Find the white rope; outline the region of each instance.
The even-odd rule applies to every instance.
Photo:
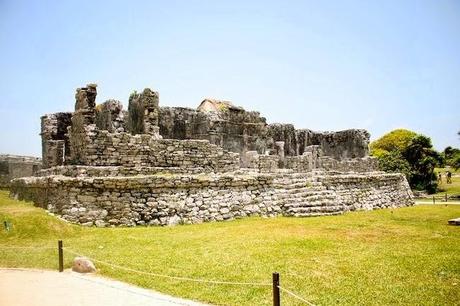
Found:
[[[57,247],[41,247],[25,246],[0,246],[0,250],[3,249],[57,249]]]
[[[281,290],[300,300],[304,302],[308,305],[312,306],[316,306],[316,305],[308,301],[294,293],[293,292],[278,285],[277,287]]]
[[[122,266],[106,262],[85,256],[78,253],[74,252],[67,248],[63,249],[69,253],[78,256],[82,256],[87,258],[95,262],[97,262],[116,268],[124,270],[141,274],[172,279],[186,281],[198,282],[205,283],[215,284],[236,285],[261,286],[272,286],[272,284],[266,283],[244,282],[234,282],[226,281],[210,280],[190,278],[188,277],[173,276],[137,270]]]

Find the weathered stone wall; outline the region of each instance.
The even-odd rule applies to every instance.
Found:
[[[89,84],[85,87],[78,88],[75,96],[76,100],[74,113],[57,113],[42,117],[43,160],[45,168],[67,164],[84,164],[86,147],[91,140],[87,136],[97,130],[115,133],[127,132],[133,135],[142,134],[150,135],[156,139],[205,139],[229,152],[241,153],[241,163],[245,164],[244,158],[247,151],[256,151],[260,154],[280,155],[279,168],[285,168],[285,161],[291,168],[303,158],[286,162],[285,158],[303,155],[312,146],[318,146],[323,155],[339,160],[353,158],[361,158],[368,155],[369,134],[363,130],[349,130],[337,132],[316,132],[304,129],[298,130],[291,124],[267,124],[266,119],[257,112],[246,111],[240,107],[236,107],[225,101],[205,100],[197,110],[177,107],[159,107],[159,94],[147,88],[140,93],[135,92],[130,96],[128,112],[122,110],[121,102],[114,100],[109,100],[96,107],[96,84]],[[203,107],[204,102],[213,107]],[[303,172],[306,167],[299,167]]]
[[[42,116],[42,132],[44,168],[34,177],[14,179],[11,184],[11,194],[18,198],[30,200],[67,220],[85,225],[108,226],[124,225],[128,226],[149,224],[158,225],[226,220],[250,215],[271,216],[282,214],[288,216],[310,216],[339,214],[351,210],[413,205],[412,194],[403,175],[373,172],[376,168],[375,160],[368,157],[369,134],[363,130],[319,133],[309,130],[298,130],[288,124],[268,124],[258,112],[249,112],[226,101],[207,99],[202,102],[198,109],[159,107],[159,94],[149,89],[130,95],[128,111],[123,111],[120,101],[110,100],[96,107],[96,85],[90,84],[76,91],[75,112]],[[5,168],[0,162],[0,172]]]
[[[288,216],[313,216],[339,214],[351,210],[371,209],[412,205],[413,201],[412,194],[406,180],[399,174],[370,173],[365,175],[353,173],[347,174],[332,174],[325,171],[314,174],[259,174],[253,173],[239,174],[205,175],[165,174],[125,177],[73,177],[55,176],[20,178],[13,181],[11,188],[12,195],[20,199],[33,200],[35,204],[61,216],[66,220],[86,225],[106,226],[111,225],[139,225],[148,224],[159,225],[227,220],[251,215],[274,216],[281,214]]]
[[[86,128],[86,133],[84,139],[84,146],[79,148],[81,156],[78,164],[89,166],[114,166],[137,167],[181,167],[185,169],[195,168],[199,168],[211,171],[223,172],[236,170],[239,166],[239,155],[236,153],[229,153],[214,145],[205,140],[186,140],[154,139],[151,135],[143,134],[133,136],[127,133],[111,133],[90,126]]]
[[[400,207],[404,206],[413,205],[414,202],[413,195],[408,183],[403,174],[362,173],[360,174],[328,173],[318,177],[317,180],[321,182],[329,190],[333,191],[337,197],[337,201],[343,205],[345,210],[370,210],[378,208]]]
[[[16,178],[32,176],[39,170],[41,169],[41,165],[42,163],[40,158],[25,156],[21,156],[4,154],[0,154],[0,188],[5,188],[9,186],[11,180]]]
[[[321,149],[323,155],[331,157],[338,160],[353,158],[361,158],[369,155],[368,147],[370,135],[366,130],[354,129],[335,132],[317,132],[306,129],[295,129],[292,124],[271,124],[268,126],[270,135],[273,139],[273,142],[281,141],[284,142],[284,152],[285,156],[298,156],[303,154],[309,146],[316,145]]]
[[[369,143],[370,135],[366,130],[358,129],[350,129],[352,130],[347,130],[335,132],[313,132],[308,135],[308,145],[320,145],[323,156],[329,156],[338,160],[354,158],[362,158],[368,156],[369,152]]]
[[[96,127],[101,130],[106,130],[112,133],[118,133],[125,132],[125,124],[123,108],[121,102],[116,100],[109,100],[96,106],[95,110],[96,120],[95,118]]]
[[[235,108],[223,109],[218,112],[204,112],[188,108],[174,107],[160,107],[159,123],[160,133],[163,138],[172,139],[207,139],[213,144],[217,145],[228,151],[239,153],[255,150],[261,153],[265,152],[269,141],[268,137],[265,118],[261,117],[258,112],[247,112],[240,108]]]
[[[231,175],[212,176],[200,175],[157,175],[159,176],[121,177],[111,177],[103,179],[93,178],[66,178],[57,176],[29,178],[16,180],[12,193],[20,199],[32,200],[39,206],[43,207],[67,220],[85,225],[107,226],[112,225],[161,225],[183,223],[198,223],[206,221],[220,221],[252,215],[274,216],[280,212],[280,208],[272,205],[273,199],[270,195],[274,192],[270,187],[271,177],[260,175],[235,176]]]
[[[48,114],[41,117],[41,127],[42,149],[42,153],[43,167],[46,168],[65,164],[64,163],[65,156],[70,156],[70,146],[69,139],[67,134],[68,128],[71,124],[72,113],[68,112],[62,112],[60,113]]]
[[[325,170],[331,171],[350,172],[350,171],[355,172],[361,172],[378,171],[379,167],[378,166],[378,161],[376,158],[372,157],[357,158],[349,159],[337,160],[333,158],[327,156],[323,156],[319,158],[319,167]]]
[[[158,92],[155,92],[146,87],[140,95],[136,92],[132,94],[129,99],[128,115],[128,124],[129,132],[134,135],[139,134],[146,134],[157,135],[159,131],[158,123],[159,117],[159,96]]]

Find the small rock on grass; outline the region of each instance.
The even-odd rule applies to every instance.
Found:
[[[92,261],[85,257],[76,257],[73,262],[72,269],[72,271],[80,273],[92,273],[96,272],[96,270],[95,266]]]

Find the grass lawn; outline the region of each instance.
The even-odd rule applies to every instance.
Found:
[[[436,168],[435,170],[436,174],[440,172],[442,173],[442,183],[438,185],[439,191],[435,196],[443,196],[447,193],[449,195],[460,195],[460,174],[458,169],[457,173],[454,169],[449,169],[453,174],[452,179],[452,183],[447,185],[446,180],[445,173],[447,169],[445,168]]]
[[[249,218],[235,221],[171,227],[104,228],[84,228],[63,222],[30,204],[9,199],[6,191],[0,191],[0,221],[9,220],[13,226],[11,232],[0,229],[0,267],[29,267],[57,269],[57,249],[4,249],[11,246],[34,247],[47,246],[56,247],[58,239],[62,239],[65,246],[91,257],[135,269],[177,276],[217,280],[271,283],[271,272],[278,271],[281,276],[281,285],[318,305],[458,305],[460,298],[460,227],[446,225],[449,218],[460,217],[460,205],[424,205],[400,209],[350,213],[340,216],[308,218]],[[99,273],[106,276],[181,297],[222,305],[271,305],[271,287],[263,287],[203,284],[130,273],[96,263]],[[282,305],[301,305],[298,301],[282,293]],[[65,253],[65,268],[70,267],[72,256]]]

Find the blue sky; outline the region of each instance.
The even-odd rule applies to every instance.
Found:
[[[350,128],[367,128],[374,139],[395,128],[408,128],[431,137],[438,150],[450,145],[460,147],[458,132],[460,128],[460,1],[185,1],[14,1],[0,0],[0,129],[1,133],[0,152],[41,156],[40,119],[41,114],[73,110],[75,88],[95,81],[98,85],[98,103],[110,98],[121,100],[127,108],[129,93],[149,87],[160,92],[160,105],[196,107],[204,97],[228,99],[248,110],[258,110],[271,122],[294,123],[296,127],[317,130],[338,130]]]

